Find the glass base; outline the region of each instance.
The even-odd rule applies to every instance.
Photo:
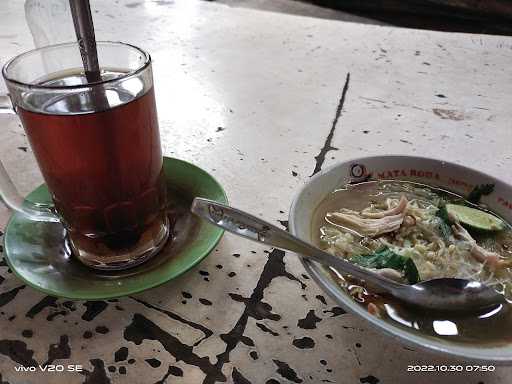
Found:
[[[122,270],[134,267],[143,263],[155,255],[162,249],[169,237],[171,231],[169,219],[165,213],[161,213],[146,229],[143,233],[136,236],[138,237],[121,248],[113,248],[108,246],[100,240],[79,236],[69,233],[66,237],[66,242],[73,254],[80,262],[93,269],[109,271]]]

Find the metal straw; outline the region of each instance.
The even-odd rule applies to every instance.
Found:
[[[73,19],[74,27],[82,59],[85,75],[88,82],[89,83],[101,81],[100,67],[99,67],[94,28],[90,7],[89,0],[69,0],[70,7]]]

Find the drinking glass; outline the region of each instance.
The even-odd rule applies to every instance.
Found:
[[[98,42],[97,47],[102,81],[89,82],[84,74],[78,43],[67,43],[44,47],[24,53],[10,60],[3,68],[2,73],[10,95],[0,97],[0,109],[7,110],[7,101],[20,118],[53,201],[51,206],[31,203],[19,195],[4,167],[0,163],[0,195],[6,205],[36,221],[61,222],[67,233],[66,239],[74,255],[87,266],[98,269],[111,270],[125,269],[142,263],[160,250],[169,236],[169,220],[166,214],[166,188],[153,85],[151,59],[148,53],[132,45],[114,42]]]

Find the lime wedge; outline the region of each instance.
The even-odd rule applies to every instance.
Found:
[[[458,220],[463,225],[482,231],[499,231],[506,228],[505,222],[499,218],[487,212],[466,206],[453,204],[446,204],[446,210],[449,217],[452,216]]]

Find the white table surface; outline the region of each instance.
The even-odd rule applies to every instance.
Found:
[[[202,1],[116,1],[92,0],[98,39],[127,41],[143,47],[152,54],[164,154],[192,161],[213,174],[224,186],[232,204],[275,223],[286,219],[291,199],[316,168],[315,158],[326,143],[344,86],[348,87],[343,108],[328,152],[322,167],[353,157],[380,154],[418,154],[462,163],[512,182],[511,153],[512,38],[422,31],[347,23],[235,8]],[[213,253],[201,264],[183,276],[156,289],[114,302],[70,302],[55,300],[25,286],[0,265],[0,383],[212,383],[217,379],[232,383],[351,383],[511,383],[512,369],[498,366],[493,373],[407,374],[408,364],[453,364],[461,362],[408,348],[370,328],[363,320],[341,312],[330,299],[319,300],[320,291],[295,258],[226,234]],[[23,194],[42,182],[23,131],[15,116],[0,115],[0,155]],[[0,11],[0,63],[34,46],[26,24],[22,0],[3,2]],[[30,357],[42,364],[57,344],[65,357],[55,363],[83,365],[87,373],[19,373],[13,368]],[[187,348],[204,336],[200,330],[166,315],[165,310],[212,330],[212,335],[190,350],[199,362],[185,363],[169,340],[177,340]],[[313,329],[304,329],[297,322],[312,311],[319,319]],[[314,347],[300,350],[292,342],[305,336],[313,340]],[[126,338],[126,330],[139,333],[140,344]],[[0,230],[10,214],[0,207]],[[212,301],[212,306],[199,303],[200,297]],[[193,298],[184,299],[182,292],[189,292]],[[209,272],[207,282],[199,271]]]

